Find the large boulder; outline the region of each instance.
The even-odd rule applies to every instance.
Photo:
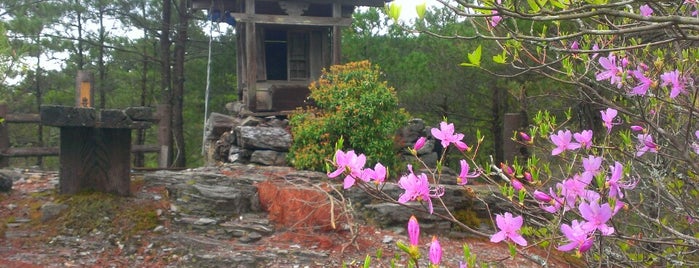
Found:
[[[15,171],[8,169],[0,169],[0,192],[8,192],[12,189],[14,181],[18,180],[21,178],[21,174]]]
[[[261,127],[239,126],[235,128],[235,136],[237,139],[237,144],[244,149],[267,150],[273,150],[282,152],[286,152],[291,147],[292,141],[291,134],[284,129],[271,127]]]

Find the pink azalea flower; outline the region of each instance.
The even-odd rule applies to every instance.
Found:
[[[641,83],[634,87],[630,93],[630,95],[637,95],[644,96],[652,85],[654,83],[653,82],[650,78],[646,77],[643,70],[642,69],[641,71],[639,66],[639,70],[631,71],[630,72],[633,77]]]
[[[616,56],[613,54],[609,54],[608,57],[602,57],[598,60],[601,66],[604,70],[597,74],[596,75],[596,80],[599,81],[606,80],[610,80],[610,83],[617,86],[619,89],[622,85],[622,79],[621,75],[623,72],[622,68],[616,64]]]
[[[640,14],[645,17],[648,17],[652,15],[653,11],[653,10],[649,5],[645,4],[640,7]]]
[[[493,10],[492,9],[491,14],[495,15],[490,18],[490,25],[491,27],[495,27],[499,24],[502,19],[502,17],[498,15],[497,16],[498,12],[497,10]]]
[[[605,126],[608,130],[608,133],[610,133],[613,126],[614,124],[615,126],[614,120],[617,115],[618,111],[612,108],[608,108],[604,111],[600,111],[601,115],[601,117]]]
[[[412,246],[418,246],[419,242],[420,229],[419,224],[415,216],[413,215],[412,215],[409,220],[407,228],[410,242],[411,247]]]
[[[557,155],[567,150],[574,150],[580,148],[580,144],[571,142],[572,137],[572,133],[568,130],[563,131],[559,130],[557,134],[551,134],[550,138],[553,144],[557,146],[556,148],[552,150],[552,155]]]
[[[580,146],[586,148],[584,149],[588,149],[591,147],[592,143],[593,134],[592,130],[584,130],[580,133],[575,133],[574,132],[573,137],[580,145]]]
[[[631,189],[635,188],[637,181],[628,183],[624,183],[620,182],[623,175],[623,165],[616,161],[614,166],[610,166],[610,176],[605,183],[608,188],[609,186],[609,197],[614,198],[618,196],[618,198],[623,198],[624,195],[621,189]]]
[[[679,71],[677,69],[670,72],[663,73],[660,77],[662,81],[661,86],[671,85],[670,98],[674,98],[673,99],[682,93],[686,93],[683,82],[681,79]]]
[[[639,157],[646,153],[647,152],[652,152],[657,153],[657,144],[654,143],[653,138],[651,134],[638,134],[637,139],[638,139],[637,150],[636,156]]]
[[[437,189],[436,193],[431,193],[430,186],[427,176],[423,173],[417,176],[412,172],[412,166],[409,165],[410,174],[406,176],[401,177],[399,181],[399,187],[406,191],[399,197],[398,202],[403,203],[403,204],[413,200],[420,201],[425,201],[428,203],[429,213],[432,214],[433,212],[433,207],[431,197],[436,197],[440,196],[444,193],[438,190]]]
[[[429,251],[429,259],[431,264],[437,266],[440,264],[442,255],[442,249],[440,244],[436,236],[433,236]]]
[[[583,229],[591,233],[598,230],[605,236],[610,235],[614,232],[614,228],[607,225],[606,222],[610,220],[612,216],[612,210],[608,202],[601,205],[598,204],[597,200],[594,200],[589,203],[585,202],[581,202],[578,208],[581,215],[587,222],[583,223]]]
[[[547,195],[552,199],[549,201],[544,203],[540,203],[540,207],[545,211],[553,214],[554,213],[558,212],[558,211],[563,205],[565,201],[563,198],[554,193],[553,188],[549,188],[549,191],[550,195]],[[559,183],[556,185],[560,192],[561,190],[562,192],[562,184]],[[567,206],[564,210],[568,210]]]
[[[600,49],[598,45],[598,44],[594,43],[591,50],[594,51],[598,51]],[[591,60],[592,59],[593,59],[597,58],[598,54],[599,53],[594,53],[593,52]]]
[[[481,176],[480,172],[476,171],[472,172],[474,173],[469,173],[470,168],[468,163],[465,159],[461,159],[463,160],[460,160],[460,165],[461,169],[460,174],[457,178],[457,184],[459,185],[463,185],[467,184],[469,178],[475,178]]]
[[[387,168],[380,163],[377,163],[374,168],[375,169],[368,168],[364,169],[364,171],[361,177],[363,181],[368,182],[372,180],[377,184],[381,184],[385,181],[387,174]]]
[[[504,215],[498,214],[496,216],[496,224],[500,231],[492,235],[490,239],[491,242],[497,243],[509,238],[511,240],[515,243],[521,246],[527,246],[527,242],[521,234],[519,234],[519,230],[521,229],[523,222],[522,216],[512,217],[514,216],[510,213],[506,211]]]
[[[562,186],[562,190],[561,193],[565,199],[565,206],[571,209],[575,207],[574,206],[578,198],[582,200],[594,200],[599,199],[600,195],[595,191],[590,190],[586,189],[590,182],[586,178],[577,174],[572,177],[561,182]]]
[[[583,229],[583,224],[577,221],[578,220],[573,220],[571,224],[572,225],[562,224],[560,230],[566,237],[570,242],[567,244],[556,247],[560,251],[569,251],[577,248],[579,252],[585,252],[591,248],[593,244],[593,237],[588,234],[590,233]]]
[[[590,154],[587,158],[583,158],[582,161],[582,165],[584,170],[582,174],[583,180],[586,181],[591,181],[592,179],[600,170],[603,158],[601,157],[596,157]]]
[[[355,180],[362,177],[364,166],[366,162],[366,157],[363,153],[358,156],[356,154],[353,150],[349,151],[346,153],[340,150],[338,150],[335,155],[335,165],[337,169],[331,173],[327,174],[331,178],[335,178],[342,174],[347,173],[346,177],[344,179],[344,189],[348,189],[355,184]]]
[[[460,141],[464,138],[464,134],[458,133],[454,133],[454,126],[452,123],[448,124],[445,122],[440,122],[440,129],[434,128],[431,129],[431,133],[436,139],[440,140],[442,145],[445,149],[448,145],[452,143],[461,151],[467,150],[469,148],[464,142]]]
[[[425,144],[427,140],[426,137],[421,137],[415,142],[414,146],[414,150],[416,151],[419,151]]]

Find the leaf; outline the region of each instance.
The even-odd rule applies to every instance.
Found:
[[[480,64],[482,52],[482,47],[483,46],[479,45],[474,52],[468,53],[467,57],[469,61],[469,63],[463,63],[459,64],[462,66],[475,67],[480,67]]]
[[[423,19],[426,12],[426,2],[424,1],[422,1],[422,3],[416,5],[416,11],[418,19],[421,20]]]
[[[371,261],[371,257],[368,255],[367,255],[364,262],[364,266],[362,267],[367,268],[371,267],[370,266]]]
[[[503,50],[501,54],[495,55],[492,58],[495,63],[504,64],[506,63],[507,59],[507,55],[505,50]]]
[[[527,0],[528,5],[529,4],[531,11],[535,13],[540,11],[540,8],[538,4],[535,0]]]

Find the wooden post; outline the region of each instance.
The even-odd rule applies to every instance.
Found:
[[[341,63],[341,40],[342,34],[340,26],[336,25],[332,27],[332,65],[336,65]],[[342,9],[340,3],[335,2],[332,7],[333,8],[332,13],[333,18],[340,18]]]
[[[112,129],[89,127],[61,127],[60,140],[60,167],[59,190],[61,194],[75,194],[85,190],[92,190],[126,196],[130,195],[130,149],[127,145],[131,144],[131,129]]]
[[[246,48],[247,74],[247,101],[246,105],[249,111],[256,112],[258,107],[256,107],[257,101],[256,97],[257,89],[257,40],[258,36],[256,30],[256,22],[246,22],[245,43]],[[255,0],[246,0],[245,5],[245,13],[250,16],[254,16],[255,12]]]
[[[79,70],[76,77],[76,82],[75,107],[93,107],[94,103],[94,89],[93,84],[94,79],[92,74],[88,71],[83,70]]]
[[[0,118],[6,119],[4,123],[0,123],[0,168],[7,167],[9,166],[9,156],[5,156],[3,155],[10,146],[9,133],[7,126],[6,118],[8,113],[8,108],[6,103],[0,103]]]

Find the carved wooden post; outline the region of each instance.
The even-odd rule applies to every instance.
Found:
[[[88,71],[83,70],[79,70],[76,77],[76,101],[75,107],[93,107],[94,102],[94,98],[93,75]]]
[[[3,155],[9,147],[10,143],[9,136],[9,132],[7,126],[7,121],[0,124],[0,168],[9,166],[9,157]],[[0,118],[6,119],[8,110],[7,104],[3,103],[0,103]]]

